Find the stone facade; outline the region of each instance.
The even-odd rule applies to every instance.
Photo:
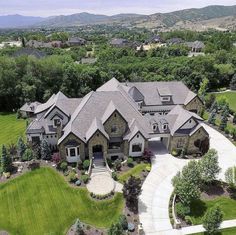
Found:
[[[198,153],[199,152],[199,148],[194,145],[195,141],[199,139],[201,141],[205,139],[205,138],[209,138],[209,134],[207,133],[203,127],[200,128],[200,129],[195,132],[192,136],[185,135],[177,136],[171,136],[170,138],[169,151],[171,152],[174,150],[182,150],[183,146],[187,148],[187,153],[190,154]]]
[[[107,133],[109,136],[110,137],[123,137],[123,136],[127,130],[127,123],[124,119],[119,113],[120,112],[115,111],[108,119],[104,124],[104,128]],[[112,131],[113,128],[117,129],[115,130],[117,131]]]
[[[106,138],[100,131],[96,131],[95,133],[90,139],[88,143],[88,150],[89,158],[91,159],[93,156],[93,147],[101,145],[102,147],[103,157],[106,158],[107,156],[108,146],[108,142]]]
[[[188,104],[184,106],[185,109],[196,113],[199,114],[200,114],[202,109],[203,109],[203,104],[199,97],[197,95],[195,98],[191,100]]]
[[[64,159],[66,159],[66,143],[71,142],[69,141],[74,141],[78,142],[80,150],[80,159],[83,160],[85,159],[85,146],[84,142],[79,139],[79,138],[74,135],[75,134],[70,133],[60,144],[58,147],[59,148],[60,156]]]

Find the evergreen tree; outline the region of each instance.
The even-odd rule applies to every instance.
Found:
[[[215,234],[219,229],[223,219],[223,214],[221,210],[218,206],[214,206],[216,207],[209,208],[205,214],[203,218],[203,226],[206,230],[208,234]]]
[[[218,105],[217,101],[214,101],[214,104],[213,102],[209,111],[212,112],[214,109],[217,114],[219,108]]]
[[[224,114],[223,115],[220,122],[220,127],[219,125],[220,130],[223,130],[224,131],[227,126],[227,123],[228,119],[226,115],[226,113]]]
[[[17,153],[19,158],[22,159],[24,153],[26,149],[26,147],[22,138],[23,137],[19,137],[17,144]]]
[[[123,231],[122,225],[118,222],[119,223],[112,224],[108,232],[108,235],[120,235],[124,234]]]
[[[210,114],[208,121],[210,124],[215,125],[216,117],[216,110],[214,109]]]
[[[51,152],[50,148],[46,139],[43,139],[41,143],[41,158],[44,160],[49,160],[51,157]]]
[[[10,172],[12,167],[12,162],[10,157],[7,153],[7,151],[5,145],[3,145],[2,148],[1,163],[1,167],[3,172]]]

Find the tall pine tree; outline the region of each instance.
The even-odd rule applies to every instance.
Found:
[[[12,167],[12,162],[10,157],[7,153],[6,147],[3,144],[2,148],[1,163],[2,172],[10,172]]]
[[[51,152],[50,148],[46,139],[43,139],[41,143],[41,158],[45,160],[49,160],[51,157]]]
[[[23,156],[26,149],[25,143],[24,142],[22,138],[23,137],[19,137],[17,144],[17,153],[19,158],[22,159]]]

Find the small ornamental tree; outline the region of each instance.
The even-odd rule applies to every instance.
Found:
[[[231,167],[227,169],[225,173],[225,179],[227,183],[228,183],[231,188],[236,188],[236,167]]]
[[[216,117],[216,110],[214,109],[210,114],[208,121],[210,124],[215,125]]]
[[[12,163],[11,159],[7,153],[7,151],[5,145],[2,146],[1,162],[1,167],[3,172],[10,172],[12,169]]]
[[[17,153],[19,158],[22,159],[24,153],[26,149],[26,147],[24,142],[22,138],[23,137],[19,137],[17,144]]]
[[[140,178],[137,178],[133,176],[132,175],[124,185],[123,190],[124,198],[125,196],[127,206],[133,208],[137,206],[138,198],[138,197],[141,193],[141,182]]]
[[[217,177],[221,169],[220,168],[218,162],[218,158],[217,151],[214,149],[210,149],[202,158],[200,162],[200,167],[201,175],[203,182],[207,183],[208,184],[213,182]]]
[[[219,128],[224,131],[227,126],[227,123],[228,119],[226,115],[227,114],[223,114],[222,118],[221,119]]]
[[[206,230],[208,234],[215,234],[219,229],[223,219],[223,214],[221,210],[218,206],[214,206],[216,207],[209,208],[205,214],[203,218],[203,226]]]
[[[83,235],[84,234],[83,230],[83,226],[78,218],[75,223],[75,231],[76,235]]]
[[[51,157],[51,152],[50,148],[46,139],[43,139],[41,143],[41,158],[44,160],[49,160]]]
[[[22,157],[22,161],[29,161],[33,159],[34,157],[33,151],[29,148],[27,148],[24,152],[23,156]]]
[[[200,191],[199,186],[189,181],[186,181],[182,179],[184,178],[180,178],[180,180],[177,180],[176,184],[175,182],[175,187],[174,191],[175,193],[179,198],[183,205],[188,206],[189,206],[192,201],[198,199],[199,199],[200,195]]]

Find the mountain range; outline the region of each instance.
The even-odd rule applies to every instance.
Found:
[[[176,11],[168,13],[158,13],[150,15],[130,14],[120,14],[111,16],[86,13],[87,12],[69,15],[52,16],[47,18],[16,15],[0,16],[0,28],[8,28],[31,27],[59,27],[78,26],[98,24],[113,24],[124,25],[132,27],[145,27],[151,29],[157,28],[165,30],[166,29],[188,29],[204,30],[209,28],[228,29],[236,29],[236,5],[232,6],[227,6],[214,5],[201,8],[195,8]]]

